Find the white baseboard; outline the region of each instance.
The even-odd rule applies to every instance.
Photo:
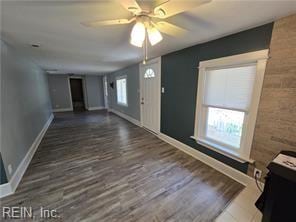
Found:
[[[0,198],[6,196],[13,194],[17,188],[20,182],[36,151],[40,143],[46,132],[54,117],[52,113],[51,115],[45,124],[43,128],[35,139],[33,143],[25,156],[17,168],[15,172],[9,182],[0,186]]]
[[[226,175],[240,183],[246,186],[248,186],[254,183],[254,179],[247,175],[219,161],[191,147],[181,142],[162,133],[161,132],[158,136],[160,139],[168,143],[182,151],[186,153]],[[16,171],[9,182],[5,184],[0,185],[0,198],[14,193],[26,170],[44,135],[53,119],[53,115],[52,114],[39,134],[36,138],[25,157],[19,165]],[[137,120],[127,115],[112,109],[107,110],[125,119],[138,126],[141,126],[140,121]]]
[[[184,152],[188,154],[206,164],[210,166],[220,172],[237,181],[245,186],[247,186],[253,183],[255,183],[253,178],[229,166],[205,154],[181,142],[162,133],[161,132],[158,136],[159,138],[175,147]]]
[[[73,111],[73,108],[62,108],[60,109],[54,109],[51,111],[56,112],[62,112]]]
[[[107,109],[105,107],[101,106],[97,107],[88,107],[87,110],[89,111],[98,110]]]
[[[137,120],[125,114],[120,112],[113,109],[108,109],[108,111],[113,113],[123,118],[136,125],[141,127],[141,125],[140,121]]]
[[[248,186],[255,183],[255,180],[251,177],[225,164],[199,151],[181,142],[162,133],[159,134],[155,136],[157,136],[162,140],[168,143],[189,155],[190,155],[196,159],[197,159],[231,178],[244,185],[244,186]],[[133,118],[127,115],[117,111],[113,109],[108,109],[108,111],[113,113],[127,120],[136,125],[141,127],[141,125],[140,121],[136,120]]]

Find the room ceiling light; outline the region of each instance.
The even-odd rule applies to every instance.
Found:
[[[130,43],[135,46],[138,47],[142,47],[145,39],[146,35],[145,25],[141,22],[137,22],[134,26],[131,32],[131,36]]]
[[[95,27],[115,25],[124,25],[130,24],[136,21],[131,32],[130,43],[135,46],[144,48],[145,57],[143,63],[147,58],[147,43],[148,39],[152,46],[153,46],[160,42],[163,38],[160,32],[170,35],[175,36],[182,36],[188,31],[180,27],[165,21],[160,21],[195,8],[201,5],[212,1],[210,0],[179,1],[172,1],[168,0],[153,7],[146,7],[143,10],[138,3],[141,0],[119,0],[119,3],[127,10],[133,15],[129,18],[108,20],[99,21],[97,20],[85,22],[81,22],[82,25],[89,27]],[[148,37],[146,37],[146,31],[147,29]]]
[[[155,27],[152,27],[147,29],[149,42],[150,42],[152,46],[153,46],[160,42],[160,40],[161,42],[163,38],[161,34]]]
[[[131,36],[130,43],[135,46],[138,47],[142,47],[146,37],[146,29],[145,24],[141,22],[137,22],[134,26],[131,32]],[[149,41],[151,44],[153,46],[160,42],[163,38],[160,32],[154,27],[150,24],[149,25],[148,29],[147,27],[147,32]]]
[[[162,40],[161,32],[169,35],[176,36],[181,36],[188,31],[187,30],[165,21],[159,21],[168,18],[187,11],[209,2],[212,0],[177,1],[172,1],[168,0],[161,3],[155,6],[151,7],[145,6],[145,9],[142,9],[138,3],[141,0],[119,0],[118,2],[127,10],[132,14],[132,17],[128,18],[121,19],[105,20],[102,21],[98,20],[83,22],[81,24],[88,27],[97,27],[115,25],[125,25],[130,24],[136,21],[136,23],[132,29],[130,43],[135,46],[142,47],[146,36],[146,29],[147,29],[149,41],[153,46]]]
[[[32,44],[31,46],[34,48],[39,48],[40,46],[40,44]]]

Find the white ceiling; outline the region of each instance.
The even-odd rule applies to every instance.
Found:
[[[62,73],[99,74],[111,72],[135,63],[142,60],[142,50],[129,44],[129,36],[132,25],[125,25],[102,27],[94,29],[82,26],[80,22],[96,19],[100,20],[122,18],[129,18],[130,14],[115,0],[84,1],[64,0],[55,1],[33,0],[29,2],[25,0],[13,1],[1,1],[2,5],[1,14],[1,35],[4,40],[22,50],[45,70],[58,70]],[[157,45],[149,48],[148,57],[153,58],[180,49],[253,27],[273,21],[281,17],[296,13],[296,0],[287,1],[283,0],[213,0],[212,2],[173,17],[167,21],[183,27],[189,30],[188,34],[181,38],[177,38],[165,35],[163,41]],[[35,43],[40,44],[41,48],[32,48],[30,45]]]

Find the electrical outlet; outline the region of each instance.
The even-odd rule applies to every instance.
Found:
[[[12,167],[12,165],[10,163],[8,166],[8,171],[9,175],[11,175],[13,170]]]
[[[257,179],[261,178],[262,174],[262,171],[256,168],[254,170],[254,178],[258,178]]]

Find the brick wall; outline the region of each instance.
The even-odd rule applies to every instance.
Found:
[[[266,167],[276,154],[281,150],[291,150],[296,151],[296,15],[291,15],[293,16],[286,17],[275,22],[270,47],[270,58],[267,64],[263,86],[259,107],[254,137],[251,154],[251,158],[256,160],[256,167],[262,170],[264,174],[267,172]],[[249,175],[253,175],[253,167],[249,167]]]

